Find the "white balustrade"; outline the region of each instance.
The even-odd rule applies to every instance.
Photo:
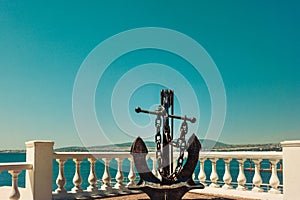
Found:
[[[213,188],[219,188],[222,184],[222,189],[228,190],[229,189],[233,189],[232,176],[230,172],[230,164],[233,158],[238,162],[238,173],[236,190],[247,190],[246,186],[246,179],[244,166],[244,162],[248,159],[254,160],[255,166],[255,172],[252,183],[256,187],[253,187],[252,191],[261,191],[262,180],[260,174],[260,163],[262,159],[266,159],[270,161],[272,166],[272,174],[268,184],[272,187],[269,191],[269,193],[281,193],[278,188],[279,184],[279,180],[277,174],[276,164],[282,159],[282,155],[280,152],[276,153],[272,152],[212,152],[208,153],[202,153],[199,158],[200,164],[200,170],[198,176],[199,181],[206,186],[206,179],[207,175],[204,169],[205,168],[204,164],[206,159],[210,159],[212,170],[210,175],[209,175],[211,183],[208,187]],[[109,164],[112,158],[117,161],[118,167],[116,175],[116,183],[113,188],[115,189],[122,190],[125,188],[124,182],[124,176],[122,168],[122,161],[127,158],[130,162],[127,187],[136,184],[136,175],[134,171],[134,162],[132,156],[126,152],[114,152],[84,153],[86,152],[78,153],[65,153],[55,153],[55,158],[60,159],[60,171],[57,180],[58,189],[63,190],[64,186],[63,163],[62,161],[70,158],[73,159],[76,165],[76,171],[73,180],[75,186],[72,190],[74,193],[75,187],[77,192],[83,191],[80,186],[82,180],[79,172],[80,168],[80,162],[87,157],[90,164],[90,172],[88,180],[90,185],[87,189],[87,191],[97,191],[96,183],[97,179],[95,172],[95,163],[98,159],[102,159],[104,162],[104,172],[102,176],[102,183],[101,190],[109,191],[112,189],[111,182],[111,178],[109,170]],[[224,184],[218,183],[219,177],[217,171],[218,171],[216,162],[221,158],[223,161],[225,170],[222,179]],[[147,159],[152,159],[152,173],[157,176],[155,153],[149,152]],[[178,156],[176,151],[174,156],[174,157]],[[193,178],[195,178],[195,174],[193,174]]]
[[[14,200],[18,200],[20,197],[20,195],[18,187],[18,177],[21,172],[20,170],[9,170],[8,172],[11,174],[12,178],[12,191],[9,197],[9,199]]]
[[[260,173],[260,161],[261,163],[262,159],[254,159],[253,161],[255,165],[255,171],[253,179],[253,183],[255,187],[252,190],[252,191],[257,192],[261,192],[264,190],[260,187],[262,183],[262,179]]]
[[[134,186],[136,185],[134,181],[135,181],[136,177],[136,175],[134,171],[134,162],[132,157],[129,158],[130,164],[130,170],[128,175],[129,183],[128,182],[127,186]]]
[[[239,164],[239,173],[237,179],[238,185],[237,190],[246,190],[247,188],[245,186],[246,181],[246,177],[244,171],[244,163],[246,160],[246,158],[241,158],[243,159],[237,159],[237,160]]]
[[[125,189],[124,188],[123,181],[124,178],[122,170],[122,159],[120,158],[116,158],[118,166],[117,169],[117,173],[115,179],[116,177],[116,183],[114,187],[115,188],[121,190]]]
[[[9,196],[9,199],[14,200],[19,200],[20,198],[20,194],[18,186],[18,177],[22,170],[32,170],[32,164],[23,162],[18,162],[20,163],[0,163],[0,172],[3,171],[8,171],[9,174],[11,174],[12,180],[12,185],[11,192]]]
[[[102,158],[102,159],[104,162],[104,172],[102,178],[102,184],[101,189],[104,190],[111,190],[111,188],[110,184],[111,178],[109,170],[109,165],[110,159],[108,158]]]
[[[225,163],[225,170],[223,178],[224,183],[226,183],[221,187],[224,189],[232,189],[232,186],[230,185],[232,180],[232,177],[230,171],[230,161],[233,159],[229,158],[225,158],[223,159]]]
[[[255,170],[252,182],[254,186],[251,191],[262,192],[262,179],[260,173],[260,162],[264,159],[268,160],[271,164],[271,175],[269,182],[270,189],[267,191],[272,195],[276,195],[282,193],[279,189],[279,179],[277,173],[277,163],[283,159],[282,152],[212,152],[208,153],[202,152],[199,157],[200,165],[200,170],[198,176],[199,181],[205,185],[207,174],[205,174],[204,165],[206,159],[211,159],[212,170],[210,176],[211,183],[209,187],[213,189],[220,186],[218,182],[219,177],[216,162],[221,158],[224,162],[225,171],[223,177],[222,189],[218,189],[218,191],[223,189],[225,191],[231,188],[233,192],[233,187],[236,183],[234,182],[230,172],[230,164],[233,158],[238,162],[238,170],[237,185],[236,190],[248,190],[245,186],[246,180],[244,165],[245,161],[248,159],[252,160],[255,164]],[[109,171],[109,164],[111,159],[116,159],[118,166],[116,177],[116,183],[114,186],[115,189],[121,190],[125,187],[123,182],[124,180],[124,176],[122,168],[122,161],[127,158],[130,162],[130,169],[128,176],[129,182],[126,186],[135,185],[136,175],[134,171],[134,162],[132,156],[127,152],[97,152],[93,153],[89,152],[52,152],[52,156],[51,159],[56,159],[59,169],[56,181],[58,188],[55,190],[56,194],[65,192],[66,179],[64,173],[65,162],[69,159],[73,159],[75,166],[75,173],[73,179],[74,188],[70,191],[76,193],[84,191],[81,187],[82,179],[80,172],[80,166],[83,160],[87,159],[90,164],[90,169],[88,179],[89,185],[86,191],[97,191],[98,189],[96,185],[97,181],[95,166],[97,160],[101,158],[104,162],[104,172],[102,178],[102,184],[101,189],[108,191],[112,189],[110,185],[111,179]],[[28,143],[28,149],[29,148],[35,148],[30,152],[29,150],[29,162],[25,163],[20,163],[0,164],[0,171],[8,171],[12,176],[12,191],[10,199],[20,199],[20,194],[17,183],[18,181],[18,176],[22,170],[27,170],[27,174],[35,181],[40,182],[39,176],[35,176],[34,171],[36,170],[30,170],[35,166],[39,171],[40,173],[45,169],[51,168],[43,165],[43,169],[38,166],[41,157],[31,158],[31,153],[34,153],[36,149],[41,150],[44,143],[40,141]],[[156,175],[156,164],[155,153],[149,152],[148,157],[153,160],[152,171]],[[43,194],[35,190],[36,186],[32,185],[27,186],[27,181],[26,184],[26,188],[30,189],[31,188],[40,194]],[[52,142],[45,142],[45,145],[49,146],[49,151],[50,153]],[[31,194],[36,197],[36,192]],[[26,177],[26,181],[32,180]],[[290,192],[289,196],[294,194]],[[176,152],[174,156],[175,158],[177,153]],[[193,178],[196,176],[193,173]],[[34,165],[30,162],[36,163]]]
[[[208,185],[205,183],[206,179],[206,175],[204,169],[204,163],[206,159],[207,158],[200,157],[199,162],[200,160],[200,171],[198,177],[199,180],[201,184],[203,184],[204,186]]]
[[[90,164],[90,172],[89,174],[88,181],[90,185],[88,186],[87,191],[94,191],[98,190],[98,189],[97,185],[96,187],[97,179],[95,172],[95,164],[96,160],[93,156],[92,158],[88,158],[88,160]]]
[[[75,162],[75,173],[73,178],[73,182],[74,186],[71,191],[75,193],[81,192],[83,191],[80,185],[81,185],[82,181],[82,179],[80,173],[80,164],[82,160],[80,159],[75,158],[75,159],[72,160]]]
[[[55,192],[60,193],[66,193],[67,191],[64,187],[66,183],[66,179],[64,175],[64,164],[66,160],[64,159],[56,159],[56,161],[57,161],[59,165],[59,169],[58,176],[56,180],[56,183],[58,187],[55,191]]]
[[[272,172],[271,177],[269,180],[269,184],[272,188],[267,192],[275,194],[280,194],[281,192],[278,188],[279,184],[279,180],[277,174],[277,164],[282,158],[282,152],[210,152],[208,153],[202,152],[199,159],[200,161],[200,170],[198,176],[199,181],[203,184],[205,184],[206,175],[204,169],[204,163],[206,159],[211,159],[212,170],[210,176],[211,184],[208,186],[212,188],[220,186],[217,183],[219,177],[218,176],[216,167],[216,163],[218,159],[222,159],[224,162],[224,167],[225,169],[223,177],[223,184],[222,188],[226,190],[233,189],[231,172],[230,171],[230,164],[233,158],[238,162],[239,168],[237,180],[237,185],[236,189],[241,191],[249,189],[245,186],[247,181],[245,174],[244,162],[248,159],[252,160],[255,164],[254,172],[254,176],[252,182],[253,186],[252,191],[256,192],[260,192],[265,191],[261,188],[262,184],[262,178],[260,174],[260,162],[264,159],[269,160],[271,164],[272,168]]]
[[[96,175],[95,168],[96,161],[99,159],[102,159],[104,163],[104,172],[102,176],[102,183],[101,190],[106,190],[110,191],[112,188],[110,184],[111,180],[109,169],[109,164],[111,159],[114,157],[118,164],[118,170],[116,176],[116,182],[114,188],[119,190],[126,189],[123,183],[124,177],[122,167],[122,161],[127,158],[128,158],[131,163],[130,168],[131,172],[128,177],[130,181],[127,185],[135,184],[135,180],[136,176],[133,170],[134,168],[133,162],[131,156],[128,152],[97,152],[93,153],[85,152],[55,152],[54,156],[59,164],[59,171],[57,179],[57,183],[58,187],[55,191],[59,191],[64,189],[65,182],[64,171],[64,162],[68,159],[72,159],[75,163],[75,173],[73,178],[73,182],[74,186],[70,192],[76,193],[84,191],[81,187],[82,179],[80,172],[80,165],[83,160],[87,158],[87,159],[90,164],[90,169],[88,179],[89,185],[86,190],[89,191],[96,191],[99,189],[96,185],[98,180]]]
[[[157,162],[157,161],[155,157],[153,157],[152,160],[153,161],[152,166],[152,172],[157,178],[158,174],[156,166]]]
[[[210,179],[212,183],[209,186],[209,187],[216,188],[220,187],[217,183],[219,177],[218,176],[216,167],[216,163],[219,158],[209,158],[211,161],[212,167],[211,176],[210,174]]]
[[[268,191],[270,192],[268,193],[279,194],[281,193],[278,188],[279,182],[280,184],[279,179],[277,173],[277,164],[279,160],[277,159],[271,159],[269,160],[271,165],[272,170],[270,180],[269,179],[269,184],[272,188]]]

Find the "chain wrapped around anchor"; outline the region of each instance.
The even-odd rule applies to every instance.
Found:
[[[173,141],[172,145],[180,150],[179,155],[177,162],[177,166],[176,166],[175,170],[168,178],[174,181],[178,180],[177,179],[177,175],[178,173],[182,168],[184,157],[184,151],[185,151],[187,147],[186,146],[186,142],[185,137],[188,132],[188,125],[186,121],[187,120],[185,118],[181,125],[180,130],[180,136],[176,141],[176,142]],[[186,118],[186,116],[184,117]]]
[[[159,172],[162,177],[163,181],[168,182],[173,181],[177,181],[178,175],[183,168],[184,154],[185,150],[187,150],[187,143],[185,137],[188,132],[188,126],[187,121],[193,123],[197,120],[194,118],[189,118],[185,116],[177,116],[168,114],[163,106],[159,105],[157,110],[153,111],[143,110],[138,107],[135,109],[137,113],[141,112],[156,115],[155,124],[156,131],[155,135],[156,151],[156,158]],[[165,137],[168,143],[174,147],[179,148],[180,152],[177,161],[177,165],[173,173],[169,174],[164,171],[163,155],[162,146],[162,139],[161,130],[162,122],[164,126],[162,130]],[[180,129],[180,137],[174,142],[172,137],[170,133],[170,127],[166,121],[170,118],[180,119],[183,120]]]

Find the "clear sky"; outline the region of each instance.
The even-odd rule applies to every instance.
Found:
[[[94,48],[107,39],[123,31],[144,27],[160,27],[178,31],[198,42],[207,52],[217,66],[225,87],[227,109],[224,127],[218,140],[227,143],[267,143],[300,138],[300,25],[300,5],[298,1],[261,1],[257,0],[245,1],[217,0],[199,1],[50,1],[46,3],[39,1],[18,1],[0,0],[0,149],[23,149],[26,141],[39,139],[54,140],[56,147],[82,145],[82,137],[89,138],[91,133],[78,133],[73,119],[72,102],[73,87],[79,70],[83,62]],[[114,88],[120,79],[130,72],[146,80],[150,73],[138,73],[136,66],[151,63],[158,63],[170,67],[163,69],[175,70],[187,80],[195,92],[199,105],[191,105],[184,97],[184,101],[176,100],[178,107],[175,111],[179,114],[199,115],[199,113],[181,113],[179,108],[186,104],[192,109],[199,106],[201,111],[199,127],[194,130],[201,139],[205,136],[209,125],[211,106],[208,90],[202,78],[188,62],[171,53],[156,49],[144,49],[131,52],[116,59],[106,70],[100,80],[95,95],[95,107],[97,118],[103,124],[103,130],[109,137],[109,141],[115,143],[132,141],[140,133],[125,134],[116,124],[112,116],[111,101]],[[118,98],[116,104],[128,103],[129,114],[138,127],[150,122],[146,115],[136,115],[132,110],[138,105],[148,109],[159,102],[159,90],[165,87],[157,83],[142,84],[128,99]],[[90,145],[100,145],[107,142],[98,138],[90,138]],[[161,78],[168,77],[168,72],[161,72]],[[160,67],[152,66],[153,71],[160,71]],[[171,85],[175,88],[182,84],[178,82]],[[129,80],[128,88],[132,87]],[[141,133],[144,137],[149,134]]]

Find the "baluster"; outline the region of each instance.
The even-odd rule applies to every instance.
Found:
[[[153,161],[152,172],[157,178],[158,174],[156,167],[156,164],[157,162],[155,157],[153,157],[152,160]]]
[[[95,172],[95,162],[98,160],[94,158],[88,158],[88,160],[90,163],[90,171],[88,179],[89,184],[91,184],[87,187],[87,191],[94,191],[98,190],[98,187],[96,187],[97,178]]]
[[[72,160],[75,162],[75,169],[76,167],[75,173],[73,178],[73,182],[74,186],[71,191],[71,192],[76,193],[82,192],[83,191],[81,187],[80,186],[82,182],[82,179],[80,173],[80,164],[82,160],[80,159],[76,159],[76,158]]]
[[[11,193],[9,197],[10,200],[19,200],[20,196],[19,190],[18,187],[18,175],[22,172],[19,170],[9,170],[8,172],[11,174],[12,178],[12,189]]]
[[[198,177],[199,180],[201,184],[203,184],[204,186],[208,185],[205,183],[206,179],[206,175],[204,169],[204,165],[206,158],[201,158],[199,159],[200,161],[200,171]]]
[[[269,193],[275,194],[279,194],[281,193],[279,189],[278,188],[279,183],[280,183],[278,178],[277,171],[277,164],[279,160],[277,159],[271,159],[268,161],[270,161],[272,168],[272,173],[269,181],[269,185],[272,187],[269,191]]]
[[[123,180],[124,178],[122,170],[122,159],[120,158],[116,158],[118,164],[118,168],[117,173],[115,179],[116,177],[116,182],[117,182],[114,187],[115,188],[119,190],[123,190],[124,189]]]
[[[210,158],[210,159],[212,163],[212,169],[210,177],[211,182],[213,182],[208,186],[214,188],[218,188],[220,187],[217,183],[219,177],[218,176],[216,168],[216,161],[219,159],[217,158]]]
[[[262,179],[260,173],[260,162],[263,160],[259,159],[256,159],[252,161],[255,163],[255,171],[253,179],[253,181],[252,181],[255,186],[252,190],[253,191],[258,192],[262,192],[263,190],[264,189],[260,188],[260,186],[262,183]]]
[[[102,158],[102,159],[104,162],[104,173],[102,177],[102,184],[101,189],[104,190],[111,190],[110,182],[111,180],[109,169],[109,165],[110,159],[106,158]]]
[[[232,180],[232,177],[230,171],[230,161],[233,159],[231,158],[225,158],[227,159],[223,159],[225,163],[225,172],[223,178],[224,183],[226,183],[221,187],[224,189],[232,189],[232,186],[230,184]]]
[[[66,183],[66,179],[64,175],[64,164],[66,160],[64,159],[56,159],[56,163],[57,161],[59,165],[59,172],[58,176],[56,180],[56,183],[58,187],[55,191],[57,193],[66,193],[67,191],[64,187]]]
[[[244,186],[246,182],[246,178],[244,172],[244,163],[246,159],[242,158],[243,159],[237,159],[237,160],[239,163],[239,173],[237,178],[238,186],[236,189],[239,190],[246,190],[248,189]]]
[[[134,165],[133,158],[131,157],[129,158],[128,158],[130,162],[130,170],[128,176],[129,181],[131,181],[126,185],[129,186],[134,186],[136,185],[134,181],[135,181],[136,177],[136,175],[134,171]]]

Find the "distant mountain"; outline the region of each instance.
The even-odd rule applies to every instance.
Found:
[[[102,151],[106,152],[110,151],[114,152],[119,151],[125,151],[129,152],[132,144],[134,142],[128,142],[124,143],[107,145],[96,146],[86,147],[78,147],[74,146],[72,147],[68,147],[60,148],[56,149],[56,151],[61,152],[75,152],[98,151]],[[210,147],[219,148],[223,148],[232,147],[232,145],[230,145],[223,143],[211,140],[208,140],[200,139],[200,142],[202,146],[202,150],[207,150],[209,146]],[[153,141],[145,141],[145,143],[148,149],[148,151],[155,151],[156,147],[156,143]]]
[[[200,139],[200,144],[201,142],[202,149],[210,149],[211,147],[216,148],[220,148],[220,147],[224,148],[232,146],[231,145],[216,141],[207,139]]]
[[[60,152],[86,152],[90,151],[86,148],[85,147],[71,146],[72,147],[67,147],[59,148],[55,149],[55,151]]]
[[[201,151],[206,151],[211,150],[210,147],[213,147],[212,151],[282,151],[281,147],[279,143],[259,144],[226,144],[224,143],[206,139],[200,139],[201,147],[202,145]],[[128,142],[124,143],[116,144],[97,146],[87,147],[83,147],[75,146],[59,148],[55,149],[55,151],[60,152],[86,152],[90,151],[107,152],[119,152],[117,151],[129,152],[132,144],[132,142]],[[156,149],[156,143],[153,141],[145,141],[145,143],[147,147],[149,152],[157,150]],[[23,150],[0,150],[0,153],[24,153],[27,151]],[[178,150],[176,147],[174,150]]]

